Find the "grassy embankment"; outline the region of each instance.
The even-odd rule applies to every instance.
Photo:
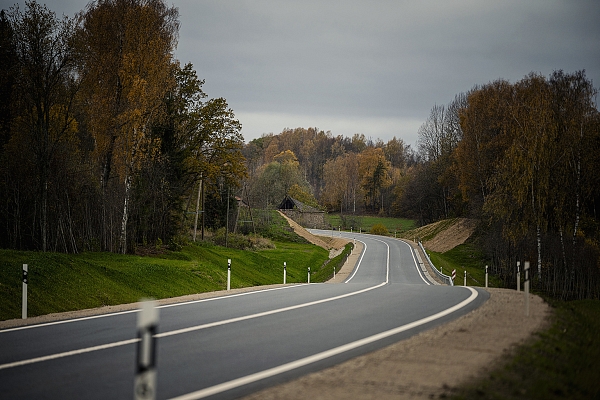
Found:
[[[441,267],[443,273],[447,275],[451,275],[452,270],[456,269],[456,274],[455,285],[464,285],[464,272],[467,271],[467,286],[485,286],[485,266],[488,262],[482,252],[473,243],[465,243],[443,253],[435,252],[427,250],[428,255],[438,271]],[[488,287],[502,287],[502,280],[491,274],[491,269],[488,272]]]
[[[483,378],[462,387],[452,397],[456,399],[557,399],[600,399],[600,393],[600,322],[600,300],[582,300],[580,301],[559,302],[549,301],[554,309],[551,328],[533,336],[527,344],[520,346],[512,353],[504,357],[499,366]]]
[[[311,266],[311,282],[323,282],[333,275],[333,266],[339,267],[351,250],[348,245],[344,253],[328,262],[328,252],[320,247],[309,244],[286,228],[281,221],[277,220],[271,226],[274,248],[252,251],[227,248],[206,243],[190,244],[177,251],[168,251],[156,256],[141,256],[104,253],[65,254],[0,250],[0,320],[21,318],[21,273],[23,264],[28,264],[28,316],[35,316],[44,314],[135,302],[145,297],[166,298],[225,289],[227,276],[227,258],[232,260],[231,288],[283,283],[283,261],[287,263],[287,283],[307,282],[307,268]]]

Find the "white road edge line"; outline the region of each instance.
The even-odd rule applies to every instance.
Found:
[[[410,252],[414,262],[415,267],[417,270],[421,278],[427,285],[431,285],[431,284],[425,277],[422,270],[419,268],[419,264],[416,259],[414,253],[412,246],[403,240],[402,239],[398,239],[400,242],[404,244],[410,248]]]
[[[474,301],[478,296],[477,291],[470,287],[464,287],[472,292],[467,299],[456,305],[438,313],[414,322],[344,345],[301,359],[256,373],[193,392],[172,398],[170,400],[195,400],[220,393],[289,371],[314,363],[357,348],[389,337],[441,318],[464,307]]]
[[[349,280],[352,280],[356,274],[362,262],[362,260],[367,249],[367,244],[364,242],[360,240],[359,240],[363,245],[364,246],[359,260],[352,274],[344,283],[347,283],[351,281]]]
[[[91,352],[101,350],[117,347],[125,345],[134,344],[140,340],[136,338],[122,341],[105,344],[81,349],[74,350],[66,352],[53,354],[49,355],[25,360],[18,361],[0,365],[0,370],[36,363],[46,361],[52,360],[69,356],[77,355]]]
[[[118,312],[109,313],[69,319],[37,324],[4,329],[5,330],[0,330],[0,334],[5,333],[22,330],[46,327],[50,326],[89,320],[110,317],[139,312],[139,308]],[[211,301],[227,299],[235,297],[261,293],[271,291],[287,289],[291,289],[307,285],[306,283],[290,286],[278,287],[276,288],[262,289],[241,293],[219,296],[205,299],[193,300],[192,301],[169,304],[159,306],[158,308],[167,308]]]
[[[263,312],[200,325],[190,327],[161,333],[155,335],[156,338],[162,338],[186,333],[242,321],[257,318],[293,310],[340,299],[367,292],[383,286],[388,282],[384,282],[377,285],[349,293],[315,301]],[[31,364],[90,352],[112,348],[135,343],[140,340],[136,338],[117,342],[110,343],[59,353],[8,363],[0,365],[0,370]]]

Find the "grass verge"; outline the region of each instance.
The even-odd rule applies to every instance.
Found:
[[[407,231],[413,229],[416,225],[415,220],[408,219],[384,217],[370,216],[342,215],[338,214],[328,214],[327,217],[329,224],[334,227],[341,227],[342,230],[350,230],[351,228],[355,231],[369,232],[372,226],[378,224],[384,225],[391,234]]]
[[[442,272],[447,275],[451,275],[451,270],[456,269],[456,274],[455,285],[463,285],[464,281],[464,271],[467,271],[467,286],[485,286],[485,265],[488,263],[483,254],[476,246],[471,243],[465,243],[454,248],[444,253],[440,253],[427,250],[427,253],[435,266],[438,270],[442,267]],[[502,287],[502,281],[488,271],[488,287]]]
[[[325,282],[333,277],[333,272],[334,266],[336,271],[339,271],[352,251],[355,246],[351,243],[347,243],[345,247],[341,254],[331,259],[320,267],[319,269],[311,273],[311,282]]]
[[[500,367],[484,378],[460,388],[452,397],[456,399],[594,399],[600,398],[600,326],[600,300],[583,300],[566,302],[549,301],[555,310],[551,328],[534,336],[528,344],[519,347],[511,356],[507,356]]]
[[[275,242],[276,248],[254,251],[237,250],[203,243],[185,246],[181,251],[168,253],[155,257],[146,257],[105,253],[64,254],[0,250],[0,320],[21,318],[22,264],[28,264],[28,315],[32,316],[134,302],[144,297],[165,298],[225,289],[227,276],[227,258],[232,259],[232,288],[245,287],[283,282],[283,262],[287,262],[287,283],[307,282],[307,267],[316,270],[328,260],[328,252],[320,247],[309,244],[286,242]]]

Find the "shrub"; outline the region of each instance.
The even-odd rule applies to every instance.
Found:
[[[227,236],[227,247],[242,250],[274,249],[275,247],[269,239],[256,235],[247,236],[235,233],[229,232]],[[219,228],[212,237],[213,243],[220,246],[225,246],[226,243],[225,238],[225,228]]]
[[[383,224],[379,223],[372,226],[370,232],[371,234],[375,234],[380,235],[387,236],[389,232],[388,231],[386,227]]]

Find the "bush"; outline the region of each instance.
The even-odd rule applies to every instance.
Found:
[[[168,249],[171,251],[181,251],[184,247],[190,243],[190,241],[186,236],[182,235],[178,235],[173,237],[169,240]]]
[[[228,248],[243,250],[248,250],[271,249],[276,248],[269,239],[256,235],[247,236],[236,233],[229,232],[227,235],[227,244],[225,238],[225,228],[221,228],[216,231],[212,237],[212,242],[216,245],[225,247],[226,243]]]
[[[387,236],[389,233],[387,229],[383,224],[379,223],[372,226],[370,232],[372,234]]]

